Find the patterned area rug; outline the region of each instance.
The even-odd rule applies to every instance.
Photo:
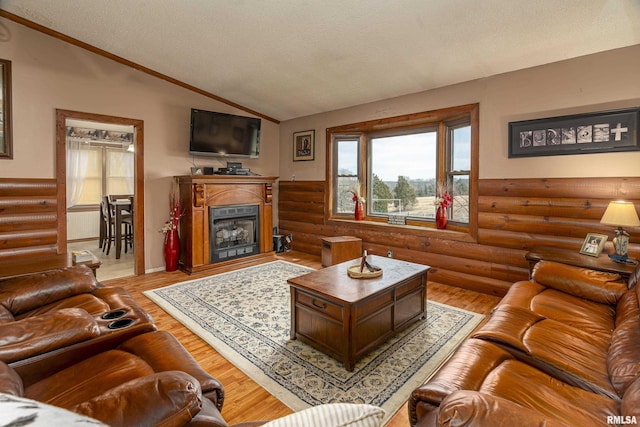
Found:
[[[436,370],[471,332],[484,316],[433,302],[428,301],[426,321],[419,322],[396,336],[358,362],[353,372],[346,372],[341,363],[297,340],[290,340],[290,292],[287,279],[308,273],[311,269],[284,261],[275,261],[269,263],[181,283],[150,291],[144,294],[207,342],[226,358],[294,411],[324,403],[337,402],[370,403],[384,408],[388,419],[406,402],[411,392],[433,374]]]

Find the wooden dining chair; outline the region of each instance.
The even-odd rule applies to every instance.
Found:
[[[110,201],[108,196],[103,196],[100,205],[101,215],[101,219],[103,223],[102,227],[104,227],[104,237],[101,241],[101,247],[102,251],[108,255],[111,247],[111,243],[115,241],[115,219],[111,207]]]

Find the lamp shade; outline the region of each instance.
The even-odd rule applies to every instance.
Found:
[[[611,201],[609,204],[605,212],[600,221],[602,224],[621,227],[623,226],[628,227],[633,227],[640,226],[640,220],[638,217],[634,204],[630,202],[620,201]]]

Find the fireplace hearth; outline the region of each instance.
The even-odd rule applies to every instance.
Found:
[[[209,207],[209,222],[210,262],[215,263],[260,253],[259,242],[259,205],[238,205],[233,206]]]

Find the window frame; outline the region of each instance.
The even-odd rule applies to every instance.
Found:
[[[113,143],[93,141],[94,142],[90,142],[90,146],[100,152],[101,174],[100,181],[101,195],[109,194],[108,187],[110,160],[109,152],[115,152],[124,151],[122,145]],[[99,210],[100,206],[100,201],[96,203],[77,204],[67,208],[67,211],[72,212],[79,212]],[[135,165],[135,155],[133,160]]]
[[[340,223],[349,222],[350,227],[364,228],[382,226],[402,230],[410,229],[412,233],[418,232],[457,233],[460,240],[477,240],[477,208],[479,109],[479,103],[453,107],[350,124],[326,129],[327,153],[327,163],[325,188],[327,205],[325,215],[328,223]],[[359,160],[358,164],[360,181],[365,186],[364,193],[368,200],[372,190],[369,173],[371,160],[367,155],[371,136],[409,132],[416,130],[438,127],[437,162],[437,179],[445,179],[451,181],[455,175],[460,175],[460,171],[454,171],[451,156],[452,144],[450,132],[463,122],[468,122],[470,129],[470,170],[461,175],[469,175],[469,223],[449,222],[446,230],[437,230],[433,220],[415,219],[408,218],[405,225],[388,225],[388,217],[384,215],[370,215],[368,205],[364,221],[355,221],[352,215],[336,213],[338,195],[335,189],[337,184],[337,148],[336,137],[359,138]],[[451,164],[445,164],[445,160],[449,160]]]

